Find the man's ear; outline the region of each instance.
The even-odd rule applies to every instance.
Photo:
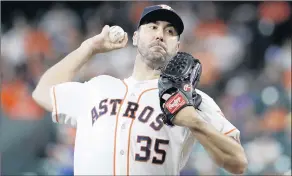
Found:
[[[177,44],[177,53],[179,51],[180,47],[180,41],[178,41]]]
[[[139,32],[135,31],[133,37],[132,38],[133,42],[133,46],[137,46],[137,41],[138,33]]]

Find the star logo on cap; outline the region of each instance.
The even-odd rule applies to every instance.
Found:
[[[169,10],[173,10],[172,9],[170,6],[163,4],[159,5],[161,8]]]

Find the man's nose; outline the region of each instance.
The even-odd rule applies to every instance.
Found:
[[[162,29],[158,29],[156,32],[156,40],[161,40],[159,41],[163,42],[163,30]]]

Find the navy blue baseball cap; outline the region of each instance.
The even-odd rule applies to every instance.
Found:
[[[152,6],[149,6],[145,8],[144,9],[140,19],[138,27],[146,23],[157,21],[166,21],[172,24],[177,31],[179,36],[180,35],[181,35],[184,29],[184,25],[182,20],[178,14],[170,7],[167,5],[156,5]]]

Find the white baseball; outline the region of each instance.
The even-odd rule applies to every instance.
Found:
[[[123,29],[119,26],[112,26],[111,28],[110,26],[109,34],[109,38],[111,42],[116,43],[122,41],[124,37],[125,33]]]

